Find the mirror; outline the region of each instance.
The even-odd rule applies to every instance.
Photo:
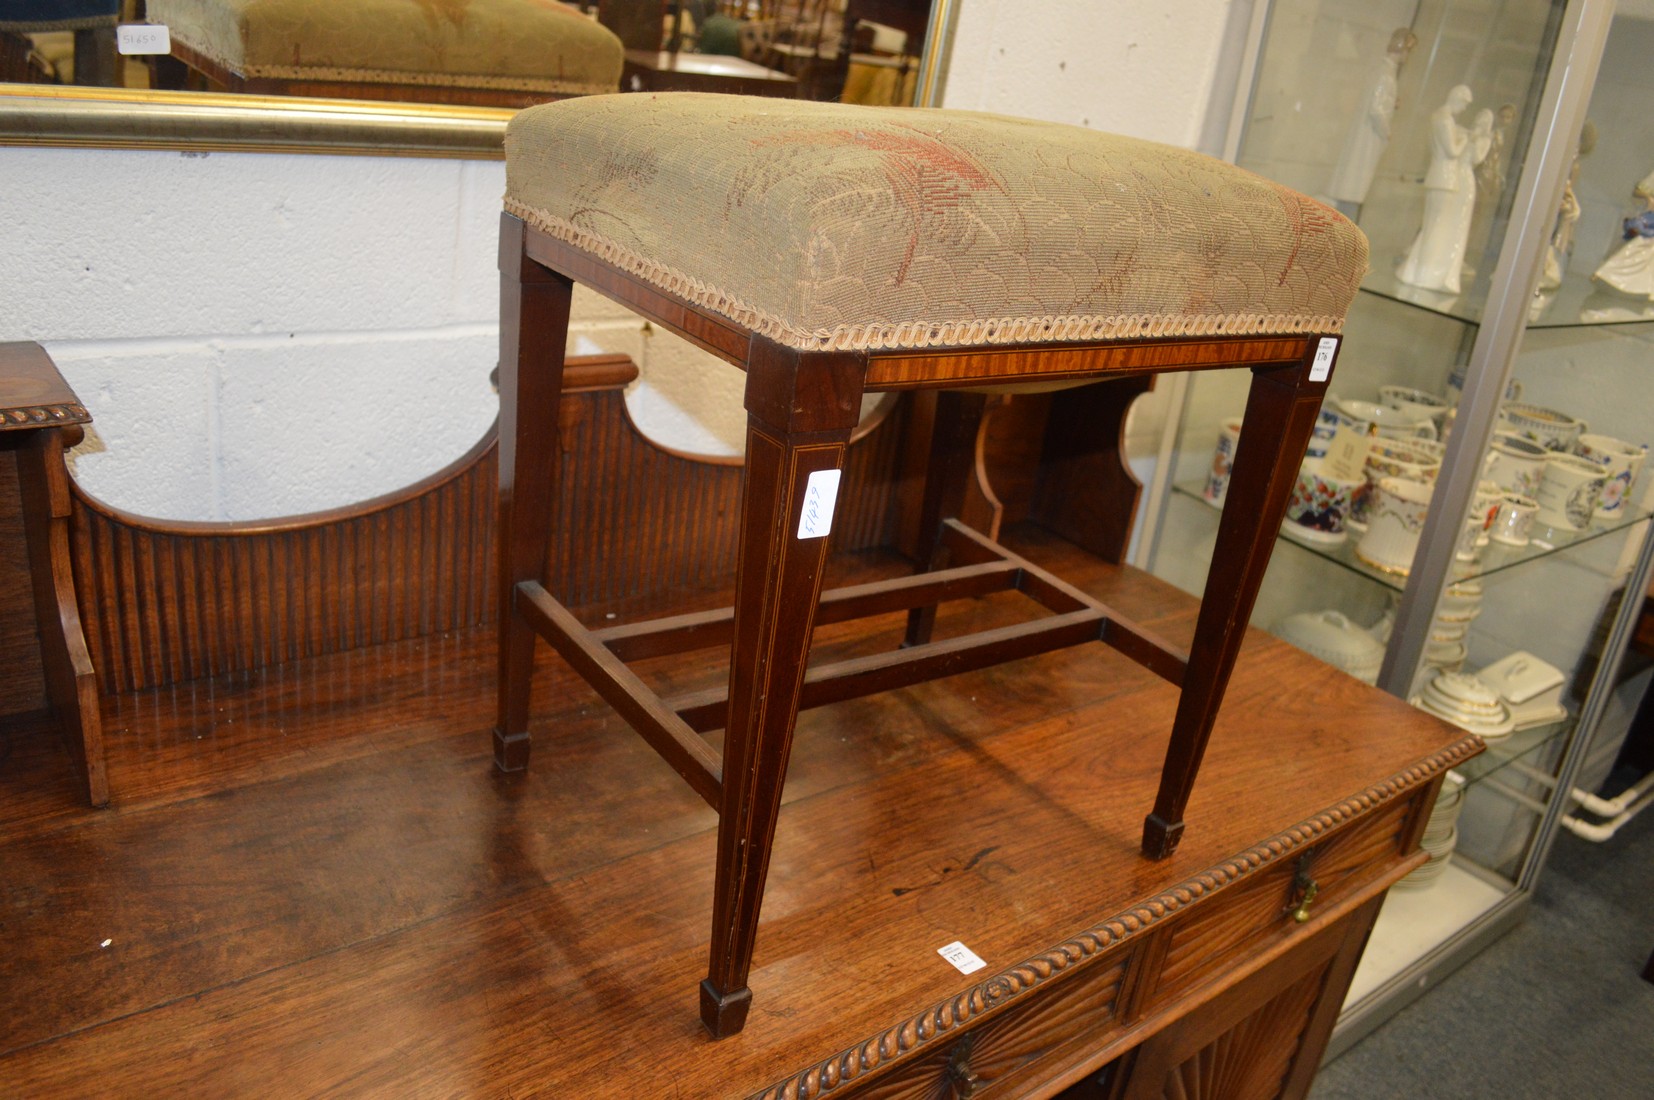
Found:
[[[600,90],[737,92],[882,104],[934,102],[952,0],[608,0],[580,9],[551,0],[360,0],[348,6],[292,0],[146,0],[152,26],[168,21],[170,53],[148,56],[114,54],[115,15],[87,28],[32,31],[10,21],[0,31],[0,94],[0,144],[78,144],[498,156],[499,131],[510,110],[536,102]],[[244,34],[248,14],[272,19],[304,15],[309,53],[291,25],[269,42]],[[573,43],[546,69],[551,49],[512,20],[526,20]],[[313,30],[315,11],[352,13],[355,25]],[[403,57],[386,50],[389,27],[402,31]],[[143,0],[119,0],[126,20]]]

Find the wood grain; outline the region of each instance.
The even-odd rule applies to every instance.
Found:
[[[1060,985],[1115,966],[1107,952],[1181,918],[1416,791],[1474,747],[1440,723],[1259,634],[1244,649],[1203,775],[1213,798],[1193,804],[1186,843],[1163,865],[1136,853],[1137,810],[1158,776],[1161,729],[1175,704],[1174,688],[1098,646],[809,712],[799,723],[752,979],[758,998],[745,1033],[716,1045],[702,1037],[687,992],[703,968],[715,815],[545,651],[533,727],[555,754],[557,769],[497,778],[487,761],[492,635],[476,628],[121,697],[110,730],[111,767],[117,776],[159,771],[143,801],[16,822],[0,798],[0,840],[9,856],[3,915],[15,949],[0,961],[0,1077],[24,1096],[254,1093],[273,1080],[305,1094],[800,1095],[790,1081],[866,1086]],[[1106,568],[1033,531],[1016,548],[1177,640],[1188,638],[1192,601],[1131,570]],[[824,630],[832,654],[901,636],[900,613]],[[943,610],[939,630],[990,625],[1003,611],[990,599]],[[938,960],[933,949],[961,938],[990,965],[967,979]],[[721,675],[690,660],[683,684]],[[4,772],[7,793],[33,776]],[[1279,682],[1309,685],[1283,700]]]

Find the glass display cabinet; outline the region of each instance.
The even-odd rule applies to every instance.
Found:
[[[1654,5],[1582,0],[1276,0],[1263,27],[1237,159],[1242,166],[1338,205],[1369,234],[1371,271],[1350,315],[1322,422],[1254,615],[1254,623],[1393,693],[1485,735],[1490,747],[1449,784],[1425,843],[1433,860],[1391,893],[1350,994],[1332,1049],[1346,1046],[1520,919],[1594,738],[1613,738],[1601,719],[1625,692],[1620,659],[1640,601],[1650,569],[1651,476],[1641,468],[1654,419],[1654,223],[1654,160],[1653,71],[1645,63],[1654,42]],[[1219,511],[1214,507],[1245,394],[1237,381],[1205,376],[1189,380],[1172,423],[1144,560],[1155,574],[1193,592],[1203,583]]]

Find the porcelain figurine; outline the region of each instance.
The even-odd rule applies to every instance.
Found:
[[[1479,245],[1487,240],[1492,214],[1505,187],[1509,155],[1509,139],[1517,113],[1514,104],[1505,104],[1496,111],[1488,153],[1475,168],[1475,176],[1477,187],[1475,208],[1469,240]]]
[[[1560,287],[1575,240],[1581,209],[1576,190],[1581,171],[1582,158],[1590,154],[1596,144],[1596,131],[1593,123],[1587,122],[1583,128],[1560,204],[1552,236],[1547,248],[1542,267],[1539,290],[1554,290]]]
[[[1593,275],[1595,279],[1623,294],[1654,299],[1654,171],[1636,185],[1633,194],[1644,202],[1644,210],[1623,222],[1625,244],[1606,260]]]
[[[1384,58],[1380,62],[1372,83],[1362,102],[1362,111],[1349,130],[1326,193],[1346,214],[1354,214],[1365,200],[1379,161],[1389,142],[1392,122],[1397,103],[1397,82],[1400,69],[1417,44],[1417,37],[1408,28],[1398,28],[1391,35]]]
[[[1396,274],[1400,281],[1423,289],[1457,294],[1459,290],[1476,194],[1475,168],[1487,154],[1492,143],[1493,117],[1491,110],[1481,110],[1472,128],[1461,127],[1456,118],[1469,106],[1474,95],[1466,85],[1457,85],[1449,93],[1445,102],[1432,114],[1431,137],[1432,160],[1425,177],[1425,205],[1421,228]]]

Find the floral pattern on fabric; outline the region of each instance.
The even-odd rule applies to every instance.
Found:
[[[1366,267],[1366,238],[1337,212],[1277,184],[1189,150],[1069,126],[972,112],[866,107],[687,93],[592,97],[532,108],[515,117],[507,131],[507,210],[622,269],[789,345],[801,348],[921,347],[1151,336],[1338,331]]]

